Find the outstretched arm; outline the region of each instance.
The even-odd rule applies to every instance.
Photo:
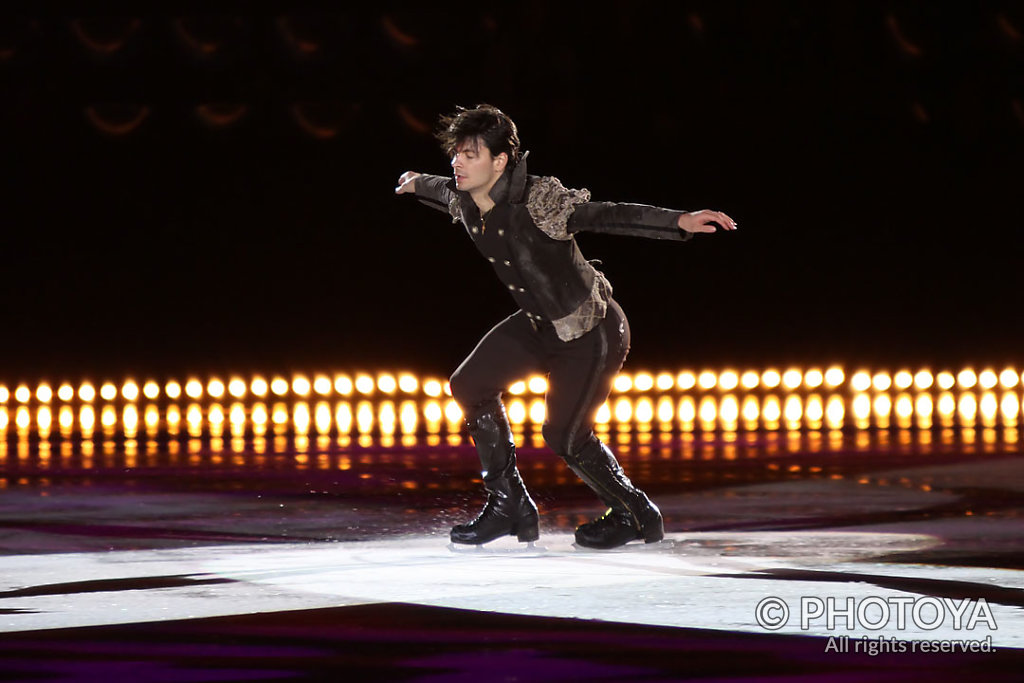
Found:
[[[729,231],[737,229],[735,222],[723,212],[703,210],[693,212],[677,211],[639,204],[603,202],[586,202],[576,206],[568,222],[568,230],[570,234],[584,231],[645,237],[657,239],[687,240],[695,233],[714,233],[719,227]]]
[[[414,194],[419,201],[448,214],[452,191],[447,187],[448,177],[423,174],[411,171],[407,171],[400,176],[395,190],[395,194]]]
[[[705,210],[693,212],[673,210],[640,204],[603,202],[591,202],[589,190],[566,189],[555,177],[540,177],[531,184],[527,207],[537,226],[551,238],[563,240],[570,239],[574,233],[585,231],[681,241],[689,240],[695,232],[713,232],[717,229],[734,230],[737,224],[723,212]]]

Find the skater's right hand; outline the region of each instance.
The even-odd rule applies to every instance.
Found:
[[[395,189],[395,194],[415,193],[415,178],[422,174],[416,172],[408,171],[401,175],[398,181],[398,184]]]

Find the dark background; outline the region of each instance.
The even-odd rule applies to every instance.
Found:
[[[429,134],[436,118],[459,104],[496,103],[517,121],[533,174],[556,175],[569,187],[589,187],[595,199],[725,210],[741,229],[680,244],[594,235],[578,238],[586,257],[600,259],[633,326],[632,368],[666,368],[832,362],[856,365],[1022,363],[1020,287],[1024,132],[1024,10],[1020,4],[685,2],[666,7],[623,2],[583,6],[528,2],[447,10],[439,5],[338,10],[335,3],[284,3],[259,15],[237,4],[181,4],[161,14],[140,14],[129,5],[38,5],[0,17],[0,119],[5,175],[0,213],[0,380],[380,367],[448,373],[513,303],[459,227],[409,198],[392,195],[396,179],[405,169],[444,174],[450,169]],[[233,124],[210,124],[196,108],[203,104],[245,111]]]

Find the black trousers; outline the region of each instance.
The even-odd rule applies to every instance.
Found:
[[[547,375],[546,418],[542,431],[546,444],[560,456],[573,455],[589,441],[594,440],[593,427],[597,411],[609,395],[613,381],[628,354],[630,339],[628,322],[619,305],[611,299],[605,317],[598,326],[579,338],[566,342],[559,339],[550,323],[531,321],[521,310],[499,323],[487,333],[450,378],[451,393],[469,419],[480,405],[493,404],[511,384],[531,374]]]

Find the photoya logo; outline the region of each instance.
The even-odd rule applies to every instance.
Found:
[[[956,630],[973,630],[982,626],[994,631],[998,628],[994,615],[985,599],[957,599],[948,598],[899,596],[855,598],[817,597],[802,596],[799,603],[799,625],[801,630],[824,627],[828,630],[838,629],[875,631],[889,628],[905,631],[908,627],[926,631],[935,630],[946,624]],[[779,597],[768,597],[761,600],[755,608],[755,620],[765,630],[779,630],[790,622],[791,612],[789,605]]]

